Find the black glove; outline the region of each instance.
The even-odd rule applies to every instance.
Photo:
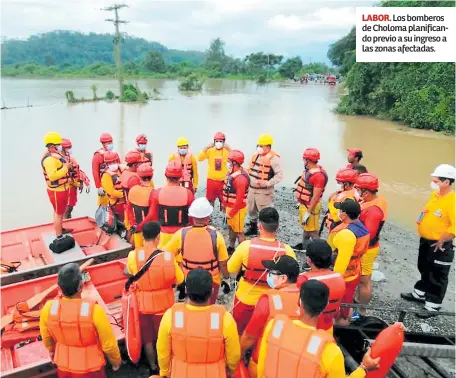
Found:
[[[229,294],[231,292],[230,279],[230,278],[226,279],[223,279],[221,283],[222,289],[224,294]]]
[[[132,235],[133,234],[137,232],[137,225],[134,225],[130,227],[129,231]]]

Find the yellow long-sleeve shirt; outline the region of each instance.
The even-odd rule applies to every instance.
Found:
[[[109,202],[112,204],[116,203],[118,199],[120,199],[124,197],[124,192],[121,190],[117,190],[115,189],[113,180],[111,175],[107,173],[103,173],[101,180],[101,184],[103,189],[104,189],[109,198]],[[119,172],[119,178],[120,176],[120,170]]]
[[[239,282],[237,291],[236,292],[236,296],[240,302],[249,305],[256,305],[260,297],[271,289],[262,285],[254,285],[241,278]],[[242,265],[247,266],[248,262],[251,240],[247,240],[238,245],[238,246],[228,262],[228,270],[230,274],[237,274],[242,269]],[[286,255],[290,256],[296,260],[296,255],[291,247],[285,244],[284,247],[286,250]],[[275,239],[260,238],[263,240],[272,242]]]
[[[164,377],[165,376],[169,377],[171,373],[170,369],[172,357],[171,338],[172,316],[172,309],[168,309],[165,313],[161,321],[158,334],[157,347],[158,362],[160,369],[160,376]],[[232,316],[229,312],[225,312],[223,319],[223,332],[225,347],[225,359],[228,369],[232,372],[234,372],[240,360],[240,343],[236,324]],[[187,304],[187,309],[195,312],[200,311],[207,310],[209,306],[195,306]]]
[[[53,156],[49,156],[43,160],[42,164],[47,176],[50,181],[56,181],[64,177],[68,174],[68,169],[66,165],[65,165],[59,160]],[[54,188],[47,186],[48,190],[53,191],[65,191],[69,187],[69,183],[67,183]]]
[[[423,211],[423,217],[418,223],[418,232],[421,237],[430,240],[438,240],[443,234],[448,233],[455,235],[456,234],[455,227],[455,193],[451,192],[444,196],[439,196],[437,191],[433,191]]]
[[[323,351],[321,361],[320,363],[321,375],[327,378],[339,378],[346,377],[344,362],[344,358],[342,352],[336,343],[328,343]],[[265,329],[263,337],[260,346],[257,375],[259,377],[263,377],[263,373],[265,368],[265,363],[267,355],[268,342],[267,344],[268,337],[274,322],[274,320],[270,320]],[[366,372],[362,368],[358,368],[347,377],[352,378],[362,378],[366,376]],[[308,329],[315,329],[315,328],[307,325],[298,320],[293,320],[293,324],[297,327]],[[291,376],[288,378],[301,378],[297,377]]]
[[[333,238],[328,240],[333,248],[338,250],[336,261],[334,267],[334,271],[339,273],[344,276],[346,270],[350,260],[354,252],[354,248],[356,244],[357,240],[355,234],[351,231],[347,229],[343,229],[335,234]],[[346,278],[344,277],[347,282],[354,280],[356,276]]]
[[[163,248],[163,250],[173,253],[176,257],[177,263],[182,263],[182,257],[181,253],[182,247],[182,229],[175,232],[169,241]],[[220,262],[227,261],[229,256],[228,255],[226,244],[222,234],[218,232],[217,233],[216,245],[218,254],[218,261]],[[191,232],[207,233],[206,227],[194,227]],[[221,284],[221,275],[219,271],[217,274],[213,276],[213,282],[217,284]]]
[[[112,365],[119,365],[121,362],[121,358],[118,344],[111,325],[103,309],[96,303],[93,310],[93,321],[97,331],[100,345]],[[55,342],[48,330],[48,322],[52,301],[48,301],[43,307],[40,314],[40,331],[43,343],[49,352],[54,352]],[[73,299],[63,297],[61,300],[66,301]]]
[[[202,162],[207,159],[208,161],[208,173],[207,175],[208,179],[219,181],[224,181],[227,175],[228,171],[227,166],[229,151],[226,147],[219,150],[214,147],[212,147],[206,150],[201,151],[198,156],[198,161]]]
[[[193,178],[192,176],[194,190],[195,189],[198,187],[199,179],[198,172],[198,168],[197,161],[194,155],[192,154],[191,158],[192,164]],[[169,158],[169,162],[174,161],[175,157],[175,156],[173,153]],[[183,162],[184,158],[185,157],[181,157],[181,162]]]
[[[136,259],[136,255],[137,251],[133,250],[134,251],[130,251],[127,260],[127,268],[128,272],[130,275],[134,275],[138,272],[138,268]],[[182,270],[179,266],[175,258],[173,256],[173,262],[175,267],[176,283],[177,284],[181,284],[184,280],[184,274]]]

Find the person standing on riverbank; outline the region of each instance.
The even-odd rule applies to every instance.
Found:
[[[148,141],[147,137],[145,134],[141,134],[136,137],[137,148],[136,149],[141,155],[141,163],[149,163],[153,166],[153,155],[151,151],[147,149],[147,145]]]
[[[92,161],[92,172],[94,180],[95,185],[98,190],[98,206],[108,206],[109,199],[105,191],[102,187],[101,180],[102,175],[105,171],[107,167],[104,161],[104,154],[109,151],[113,151],[113,139],[110,133],[102,133],[100,136],[100,142],[103,146],[95,152]]]
[[[367,251],[361,258],[361,278],[358,293],[357,302],[361,304],[369,304],[372,294],[372,279],[373,265],[380,250],[379,240],[381,231],[387,218],[388,212],[388,207],[385,199],[377,194],[379,186],[379,182],[376,176],[366,173],[361,175],[356,179],[355,187],[361,207],[360,219],[369,231],[370,235],[369,247]],[[359,310],[354,312],[352,320],[358,320],[360,316],[364,316],[367,311],[363,308],[359,308]]]
[[[173,161],[182,166],[182,176],[180,180],[181,186],[185,187],[194,193],[196,193],[198,185],[198,170],[197,161],[195,157],[189,148],[189,143],[186,137],[180,137],[177,141],[177,152],[173,154],[169,158],[169,162]]]
[[[228,171],[227,167],[228,157],[230,150],[229,146],[225,143],[226,139],[225,134],[221,132],[215,133],[213,142],[203,149],[198,156],[198,161],[208,160],[207,186],[206,189],[206,197],[213,207],[217,197],[222,204],[222,197],[223,187]]]
[[[356,148],[352,148],[354,149],[347,149],[348,154],[347,155],[347,159],[349,164],[345,167],[348,168],[353,168],[354,165],[359,164],[360,160],[363,158],[363,154],[361,150]]]
[[[302,249],[305,250],[307,245],[311,238],[314,239],[319,239],[319,224],[321,208],[321,199],[328,181],[328,177],[324,168],[318,164],[320,157],[320,152],[314,148],[307,148],[302,155],[304,162],[304,171],[298,181],[295,193],[299,206],[299,221],[303,230],[303,240]]]
[[[275,151],[271,149],[274,140],[270,134],[264,134],[259,137],[257,144],[257,151],[253,155],[248,169],[248,173],[250,177],[250,188],[247,199],[247,208],[250,219],[249,229],[245,232],[245,236],[254,236],[258,234],[258,215],[261,210],[268,207],[273,207],[274,186],[283,179],[283,175],[281,166],[280,157]]]
[[[432,192],[429,200],[417,220],[418,232],[420,236],[419,251],[417,266],[421,276],[414,286],[414,291],[410,293],[401,293],[401,297],[406,300],[424,303],[424,308],[431,313],[424,315],[416,315],[422,318],[434,317],[440,309],[447,290],[449,272],[454,258],[454,250],[453,241],[455,237],[455,194],[452,188],[456,177],[455,167],[447,164],[442,164],[437,167],[431,175],[432,179],[431,184]]]
[[[65,230],[62,226],[63,218],[68,202],[70,179],[69,171],[72,167],[71,163],[66,160],[62,154],[62,139],[61,135],[55,132],[48,132],[44,138],[44,142],[46,149],[41,160],[42,172],[46,183],[48,196],[54,210],[54,227],[57,238],[70,230]]]

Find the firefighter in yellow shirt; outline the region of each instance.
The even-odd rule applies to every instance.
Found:
[[[339,378],[346,377],[343,353],[330,334],[324,331],[316,329],[319,315],[326,307],[329,296],[329,288],[323,283],[316,280],[309,280],[304,283],[300,290],[300,307],[301,315],[299,319],[293,320],[283,315],[279,315],[276,319],[272,319],[267,325],[261,343],[258,364],[258,377],[269,378],[300,378],[306,375],[297,375],[296,366],[299,366],[299,372],[315,371],[315,355],[317,351],[314,344],[318,341],[327,342],[320,356],[319,371],[318,376],[329,378]],[[348,378],[364,378],[367,371],[376,370],[381,362],[379,358],[371,358],[369,349],[358,368],[350,374]],[[269,354],[269,346],[275,347]]]
[[[455,237],[455,194],[452,186],[456,177],[455,167],[447,164],[442,164],[437,167],[431,175],[432,179],[431,184],[432,192],[429,200],[422,211],[417,221],[420,238],[418,261],[417,266],[422,278],[415,283],[413,293],[401,293],[402,298],[409,301],[424,303],[424,308],[430,312],[426,314],[416,314],[421,318],[428,318],[436,315],[440,309],[447,290],[449,272],[454,258],[454,252],[453,241]]]
[[[215,201],[218,197],[221,205],[222,201],[222,195],[224,182],[228,173],[227,165],[230,148],[225,142],[226,138],[224,133],[218,131],[214,136],[214,142],[203,149],[198,156],[198,161],[208,160],[208,170],[207,179],[206,198],[208,199],[212,206],[214,206]]]
[[[40,319],[40,331],[43,343],[48,350],[51,359],[57,367],[59,377],[71,377],[87,375],[96,378],[105,378],[105,354],[115,370],[119,370],[121,363],[121,358],[119,348],[111,324],[101,306],[91,301],[87,301],[81,298],[83,278],[77,263],[70,263],[63,266],[58,272],[58,284],[63,295],[61,298],[48,301],[41,310]]]
[[[186,303],[177,303],[165,313],[160,324],[157,346],[158,358],[161,377],[178,378],[211,378],[219,376],[220,372],[228,371],[229,377],[233,376],[240,359],[240,344],[236,324],[231,314],[222,305],[210,305],[209,301],[213,290],[212,283],[212,278],[209,272],[199,267],[189,272],[186,281],[186,287],[188,298]]]
[[[169,162],[174,161],[180,165],[183,169],[183,173],[180,182],[182,186],[190,190],[194,193],[197,191],[198,183],[198,170],[197,161],[195,157],[189,148],[189,143],[186,137],[180,137],[177,141],[177,151],[169,157]]]

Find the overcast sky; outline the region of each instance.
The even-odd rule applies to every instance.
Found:
[[[120,10],[120,17],[131,22],[126,25],[121,25],[121,30],[131,35],[162,43],[169,48],[206,51],[211,39],[221,37],[226,43],[225,47],[227,54],[241,57],[253,51],[261,51],[282,54],[286,56],[300,55],[305,59],[320,60],[325,58],[328,45],[346,34],[355,23],[355,7],[375,5],[374,0],[352,1],[284,0],[208,0],[204,1],[184,0],[177,1],[171,0],[162,1],[150,0],[126,0],[124,3],[130,6]],[[25,38],[30,35],[59,29],[86,32],[113,33],[113,25],[103,20],[114,15],[102,12],[100,8],[113,4],[113,0],[2,0],[2,35],[11,38]]]

